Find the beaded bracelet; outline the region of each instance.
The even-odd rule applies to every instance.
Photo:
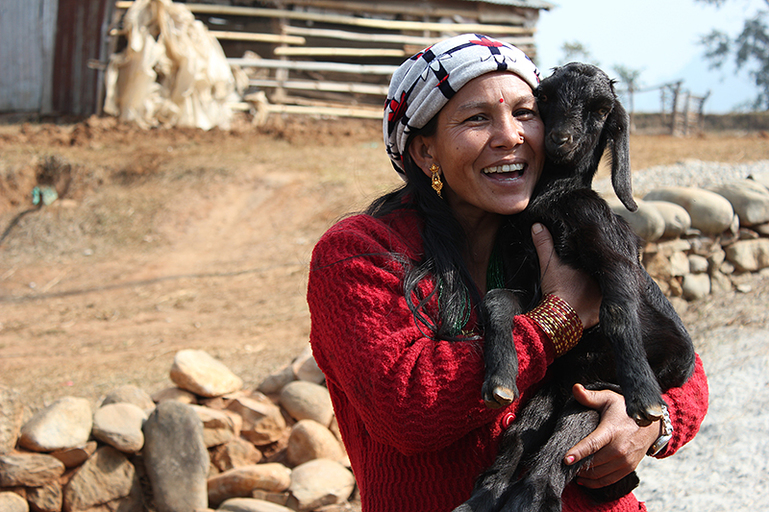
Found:
[[[576,312],[566,301],[552,294],[546,294],[539,305],[524,315],[538,324],[548,336],[554,346],[556,357],[563,355],[577,344],[582,336],[583,330],[583,325]]]

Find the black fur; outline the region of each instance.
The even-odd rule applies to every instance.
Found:
[[[644,426],[661,417],[662,391],[683,384],[693,372],[695,356],[691,339],[675,311],[640,263],[639,254],[640,240],[590,186],[606,148],[611,156],[612,184],[622,203],[633,212],[636,208],[630,182],[628,115],[616,97],[612,81],[596,66],[574,63],[558,68],[537,89],[538,104],[545,127],[546,164],[529,207],[504,227],[503,235],[512,242],[504,246],[506,269],[515,271],[515,290],[490,290],[483,302],[488,316],[485,347],[486,375],[482,393],[489,407],[504,407],[516,398],[517,357],[512,339],[512,317],[530,309],[540,301],[538,260],[529,231],[534,221],[544,223],[553,235],[556,251],[564,263],[585,270],[598,282],[602,293],[599,326],[585,332],[578,346],[559,359],[550,368],[551,379],[527,403],[503,437],[496,462],[478,479],[472,498],[455,511],[560,511],[562,490],[587,460],[569,467],[562,462],[567,450],[595,429],[600,418],[597,412],[579,405],[572,396],[572,385],[579,382],[591,389],[613,389],[624,393],[628,415]],[[622,481],[593,493],[598,501],[614,500],[630,492],[639,482],[634,472]]]

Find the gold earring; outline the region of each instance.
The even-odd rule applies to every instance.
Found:
[[[429,169],[432,174],[432,188],[435,190],[439,197],[443,198],[442,197],[441,191],[443,187],[443,183],[442,183],[439,171],[440,171],[440,167],[436,164],[432,164]]]

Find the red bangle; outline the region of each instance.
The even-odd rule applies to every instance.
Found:
[[[540,304],[526,314],[529,318],[539,325],[548,336],[555,349],[556,357],[560,357],[575,346],[581,338],[583,333],[583,325],[576,312],[566,301],[552,294],[544,295]]]

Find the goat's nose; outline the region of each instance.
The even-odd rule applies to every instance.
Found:
[[[551,142],[557,146],[560,146],[568,144],[572,142],[572,137],[570,133],[563,131],[552,131],[550,135]]]

